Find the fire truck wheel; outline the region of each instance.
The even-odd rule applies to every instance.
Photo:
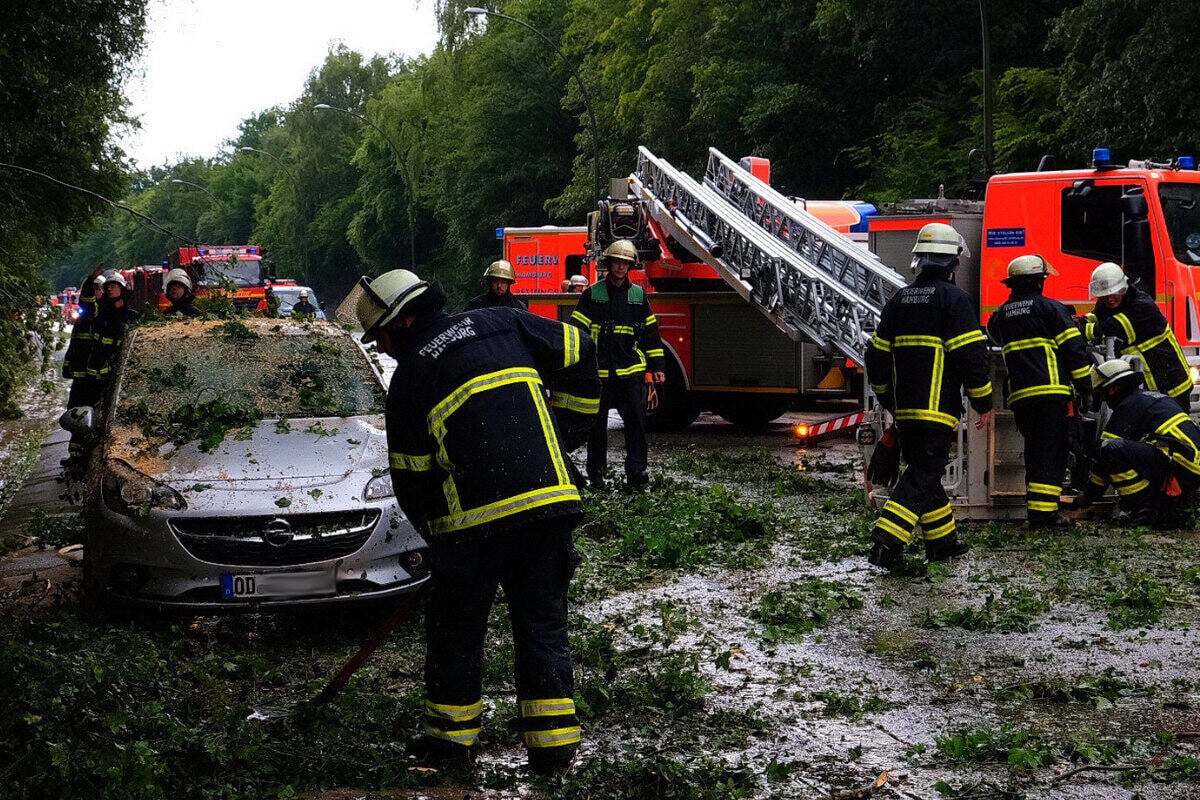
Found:
[[[685,430],[700,414],[700,406],[694,394],[687,390],[681,369],[675,359],[668,357],[666,367],[666,381],[659,389],[659,407],[655,412],[647,417],[647,428],[652,431],[665,432]]]
[[[790,397],[770,395],[749,395],[731,397],[717,398],[714,404],[714,409],[718,415],[736,427],[746,429],[762,429],[788,411]]]

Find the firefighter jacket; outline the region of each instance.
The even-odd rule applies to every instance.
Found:
[[[1130,286],[1121,303],[1113,310],[1101,303],[1097,304],[1085,328],[1089,338],[1115,337],[1121,353],[1127,355],[1139,355],[1143,361],[1147,388],[1176,398],[1190,393],[1192,383],[1187,362],[1178,342],[1165,317],[1152,298],[1135,286]]]
[[[1160,393],[1137,388],[1117,402],[1101,436],[1103,440],[1120,438],[1144,442],[1156,448],[1169,458],[1173,465],[1200,479],[1200,429],[1189,415],[1182,412],[1176,401]]]
[[[991,410],[992,404],[987,346],[973,307],[966,293],[932,270],[921,271],[914,284],[900,289],[884,307],[878,327],[868,346],[865,365],[871,387],[883,405],[892,412],[898,422],[919,422],[955,428],[962,413],[961,390],[965,386],[971,406],[980,414]]]
[[[640,378],[645,372],[664,372],[664,349],[660,338],[658,322],[647,301],[645,291],[627,279],[621,287],[606,279],[587,288],[582,294],[571,316],[571,323],[588,332],[596,343],[599,374],[602,379],[635,377]]]
[[[96,313],[96,300],[94,296],[86,297],[81,295],[79,299],[79,315],[73,323],[71,336],[63,360],[63,378],[87,377],[87,367],[94,337],[93,329]]]
[[[488,533],[509,531],[536,521],[581,514],[579,489],[572,483],[565,450],[583,442],[598,411],[600,387],[592,342],[570,325],[504,307],[424,317],[395,339],[398,365],[389,389],[386,415],[392,482],[400,507],[421,531],[434,536],[461,532]]]
[[[88,376],[104,381],[108,378],[125,337],[129,325],[137,319],[137,313],[131,309],[126,296],[126,302],[118,309],[111,300],[104,299],[100,301],[92,328],[92,342],[88,356],[86,372]]]
[[[498,297],[489,291],[470,300],[467,305],[465,310],[474,310],[493,307],[507,307],[522,310],[528,310],[528,305],[525,300],[515,295],[510,291]]]
[[[194,307],[194,297],[190,295],[186,295],[178,301],[173,303],[163,311],[163,316],[169,318],[176,316],[181,316],[187,318],[196,318],[201,316],[201,312]]]
[[[1056,395],[1070,395],[1072,383],[1081,397],[1090,392],[1089,372],[1092,361],[1087,352],[1084,338],[1064,305],[1043,295],[1038,288],[1015,288],[1007,300],[990,317],[986,327],[988,334],[995,343],[1001,346],[1008,375],[1005,387],[1006,404],[1011,405],[1029,397]]]

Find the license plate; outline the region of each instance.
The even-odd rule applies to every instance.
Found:
[[[333,571],[285,573],[248,574],[239,575],[227,574],[221,576],[222,599],[229,600],[292,597],[315,595],[331,595],[336,591],[335,577]]]

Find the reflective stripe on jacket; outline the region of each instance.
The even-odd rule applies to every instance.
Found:
[[[1008,375],[1005,387],[1006,403],[1011,404],[1030,397],[1052,395],[1070,395],[1072,383],[1083,393],[1089,389],[1089,375],[1092,359],[1088,356],[1084,339],[1065,306],[1032,288],[1013,289],[1009,299],[994,312],[987,323],[987,331],[992,340],[1001,346]]]
[[[866,371],[872,388],[884,406],[893,412],[897,420],[956,427],[962,413],[961,390],[965,386],[971,406],[982,414],[992,408],[987,347],[973,307],[966,293],[943,278],[924,270],[914,284],[900,289],[884,307],[878,327],[869,344],[866,355]]]
[[[1157,448],[1170,458],[1173,464],[1200,477],[1200,427],[1186,414],[1182,413],[1177,402],[1161,393],[1139,389],[1132,392],[1117,404],[1101,435],[1103,439],[1121,438],[1144,442]]]
[[[1175,398],[1191,392],[1192,382],[1186,358],[1164,315],[1150,296],[1133,285],[1127,291],[1122,302],[1113,310],[1101,303],[1096,304],[1094,312],[1100,335],[1116,337],[1122,355],[1140,355],[1144,363],[1146,387]]]
[[[643,289],[627,280],[619,288],[606,280],[590,286],[583,292],[571,316],[571,323],[590,334],[597,346],[597,359],[600,377],[640,377],[646,372],[660,372],[664,370],[664,349],[660,338],[658,322],[650,307]]]
[[[541,519],[581,513],[580,495],[572,480],[562,442],[588,430],[599,408],[600,383],[596,372],[592,342],[574,327],[516,310],[498,307],[450,315],[436,315],[403,335],[403,349],[388,393],[387,428],[393,487],[402,509],[422,531],[436,535],[462,531],[502,531]]]

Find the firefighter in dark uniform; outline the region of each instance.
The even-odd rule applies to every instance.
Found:
[[[498,586],[503,587],[512,622],[519,720],[532,769],[544,773],[567,767],[581,739],[574,705],[572,667],[567,632],[567,587],[576,563],[571,534],[583,514],[579,491],[570,479],[567,451],[583,443],[599,405],[599,385],[592,342],[571,326],[505,307],[445,315],[443,291],[405,270],[394,270],[373,279],[363,278],[356,311],[368,343],[373,339],[398,362],[388,393],[386,417],[393,487],[401,508],[431,545],[431,586],[426,609],[425,734],[415,748],[430,760],[470,761],[482,725],[481,664],[488,617]]]
[[[469,301],[465,310],[472,310],[498,306],[514,308],[520,310],[528,310],[528,304],[521,298],[511,293],[511,288],[516,282],[516,276],[512,263],[502,259],[491,263],[485,271],[483,278],[485,292]]]
[[[1088,293],[1098,300],[1093,312],[1086,317],[1085,330],[1089,339],[1111,336],[1116,338],[1119,351],[1124,355],[1140,355],[1145,369],[1145,384],[1149,390],[1163,393],[1173,398],[1185,413],[1190,412],[1190,395],[1193,385],[1187,360],[1166,318],[1151,296],[1129,283],[1124,271],[1115,263],[1105,262],[1096,267],[1091,276]]]
[[[1178,523],[1188,495],[1200,485],[1200,427],[1168,396],[1141,388],[1142,378],[1123,359],[1114,359],[1094,367],[1091,375],[1094,388],[1113,411],[1102,433],[1100,450],[1079,505],[1085,507],[1101,497],[1110,482],[1118,494],[1118,509],[1115,520],[1123,524],[1172,527]]]
[[[311,318],[315,318],[318,310],[310,301],[309,292],[307,289],[300,289],[297,300],[292,306],[291,311],[291,316],[298,318],[306,317]]]
[[[102,274],[105,268],[101,264],[83,282],[79,296],[79,313],[73,324],[71,337],[64,355],[63,376],[72,380],[66,405],[68,409],[80,407],[95,406],[100,396],[100,383],[89,374],[87,368],[93,341],[97,304],[97,295],[103,292],[104,280]],[[59,463],[70,471],[78,471],[84,466],[86,450],[82,437],[73,432],[68,445],[68,456]]]
[[[609,410],[616,408],[622,420],[626,447],[625,472],[628,486],[635,489],[648,483],[644,385],[648,374],[656,385],[664,382],[664,353],[657,320],[642,288],[629,280],[628,273],[637,263],[638,254],[633,242],[618,239],[602,252],[602,266],[607,267],[607,277],[584,290],[571,316],[572,323],[590,334],[596,343],[599,372],[603,385],[599,414],[588,440],[586,468],[589,481],[595,487],[602,487],[607,459],[607,423]]]
[[[913,540],[916,526],[922,527],[928,561],[944,561],[966,552],[966,545],[958,541],[952,507],[941,482],[962,412],[961,391],[965,384],[970,404],[980,416],[976,424],[981,428],[992,421],[992,394],[987,347],[973,305],[966,294],[952,283],[962,245],[959,235],[949,224],[929,223],[918,232],[913,265],[919,271],[914,284],[900,289],[886,305],[866,354],[867,376],[880,402],[895,418],[903,457],[907,465],[875,525],[869,563],[891,569],[902,564],[904,547]]]
[[[189,318],[199,317],[201,312],[194,307],[194,283],[184,268],[174,268],[166,274],[166,296],[170,303],[163,313],[168,318],[178,316]]]
[[[1084,407],[1090,391],[1090,368],[1093,362],[1087,352],[1084,339],[1066,306],[1042,295],[1046,278],[1055,272],[1040,255],[1024,255],[1010,261],[1004,283],[1012,290],[1009,299],[990,316],[986,332],[1002,349],[1007,375],[1005,390],[1006,405],[1012,410],[1017,428],[1023,437],[1026,485],[1027,527],[1032,529],[1066,527],[1071,523],[1058,513],[1069,452],[1068,414],[1073,388]]]

